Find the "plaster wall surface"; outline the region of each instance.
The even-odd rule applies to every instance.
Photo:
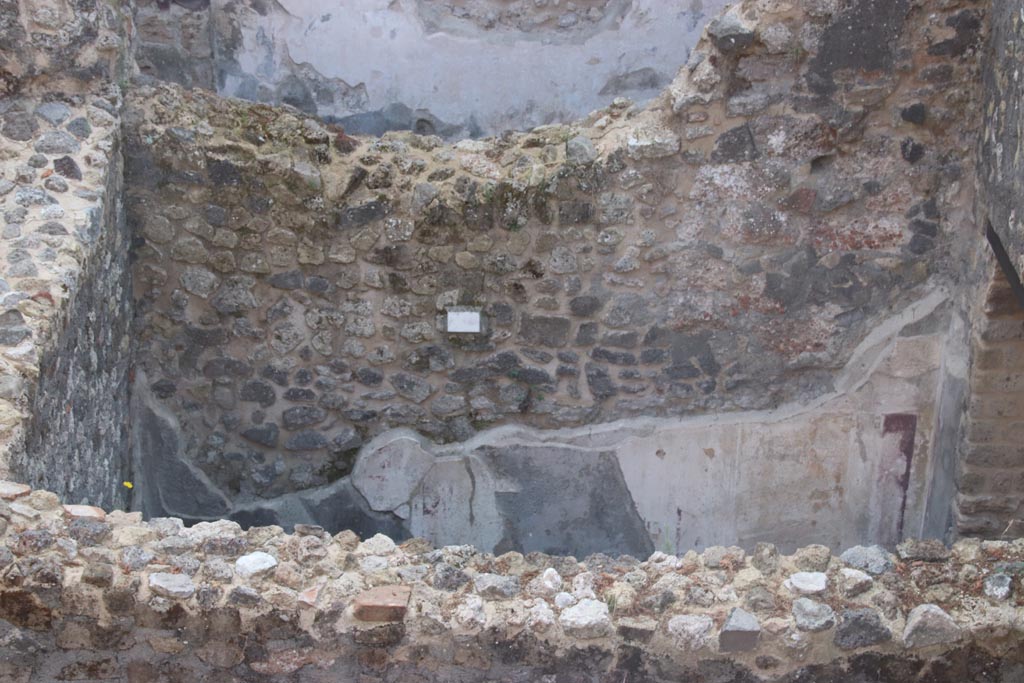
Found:
[[[591,2],[442,2],[366,0],[329,4],[313,0],[282,0],[275,2],[216,2],[197,10],[143,5],[139,19],[143,70],[191,85],[214,86],[220,94],[276,104],[286,103],[330,120],[340,120],[351,133],[378,134],[393,128],[458,137],[487,135],[576,119],[611,102],[617,95],[645,101],[659,93],[686,61],[706,21],[727,4],[722,0],[663,2],[648,0],[607,0]]]

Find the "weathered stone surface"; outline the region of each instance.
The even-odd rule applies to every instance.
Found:
[[[80,147],[80,143],[76,138],[63,131],[54,130],[44,132],[34,146],[35,150],[40,153],[53,155],[78,153]]]
[[[831,555],[831,550],[826,546],[818,544],[813,544],[800,549],[797,553],[795,562],[798,568],[805,572],[823,572],[827,571]]]
[[[828,605],[805,598],[799,598],[793,602],[792,612],[797,628],[803,631],[817,632],[829,629],[836,624],[835,612]]]
[[[519,593],[520,587],[518,577],[512,577],[486,573],[482,573],[477,575],[474,579],[474,588],[477,593],[486,598],[505,599],[514,597]]]
[[[681,142],[678,135],[669,130],[662,129],[640,128],[633,131],[626,143],[627,152],[632,159],[656,159],[679,153]]]
[[[741,53],[753,44],[755,37],[755,32],[752,26],[741,19],[737,12],[728,12],[714,19],[708,26],[707,30],[717,48],[725,54]]]
[[[235,561],[234,570],[237,575],[244,579],[247,579],[267,574],[273,570],[278,564],[277,560],[271,555],[261,550],[241,556]]]
[[[849,597],[854,597],[870,589],[873,584],[871,576],[860,570],[845,567],[840,570],[844,594]]]
[[[251,427],[242,431],[241,434],[244,438],[257,444],[272,448],[277,446],[279,437],[279,431],[278,425],[271,423]]]
[[[193,596],[196,590],[195,586],[190,578],[187,575],[158,572],[150,574],[148,582],[149,589],[154,593],[164,597],[180,599],[187,599]]]
[[[524,315],[521,320],[519,332],[520,336],[525,343],[546,347],[562,347],[566,344],[570,327],[569,319],[564,318],[545,316],[534,316]]]
[[[556,569],[548,567],[539,575],[529,582],[526,589],[528,593],[542,597],[552,597],[556,594],[561,591],[563,583],[562,577]]]
[[[1002,601],[1009,599],[1012,593],[1012,577],[1006,574],[993,574],[985,579],[983,587],[985,595],[995,600]]]
[[[687,650],[696,651],[706,646],[710,642],[715,622],[708,615],[676,615],[669,620],[667,626],[668,631],[676,640],[679,645]]]
[[[578,165],[591,163],[596,160],[598,154],[592,142],[588,137],[580,135],[570,139],[566,143],[566,159],[568,163]]]
[[[731,610],[719,633],[719,650],[723,652],[732,652],[752,650],[756,647],[760,637],[761,627],[756,617],[743,609],[738,607]]]
[[[295,451],[312,451],[326,448],[329,444],[327,436],[320,432],[313,430],[301,430],[289,436],[285,442],[284,446],[286,450]]]
[[[903,635],[903,643],[910,648],[921,648],[956,642],[960,640],[962,634],[960,629],[948,614],[936,605],[930,604],[916,606],[908,615]]]
[[[891,632],[882,622],[878,612],[869,608],[847,609],[841,612],[834,638],[834,644],[844,650],[849,650],[867,647],[888,641],[892,636]]]
[[[416,403],[421,403],[427,399],[436,389],[428,382],[414,375],[407,373],[395,373],[390,379],[390,383],[400,395]]]
[[[27,495],[33,490],[26,484],[5,480],[0,480],[0,498],[7,501],[12,501]]]
[[[950,552],[941,541],[935,540],[918,540],[910,539],[905,541],[897,546],[897,554],[901,560],[908,561],[918,561],[937,562],[945,560],[950,556]]]
[[[91,520],[101,522],[106,519],[106,515],[105,511],[98,507],[86,505],[62,505],[66,516],[71,519],[80,519]]]
[[[874,575],[879,575],[891,570],[894,566],[891,556],[883,547],[877,546],[856,546],[843,552],[839,559],[851,567],[862,570]]]
[[[611,632],[611,623],[607,603],[592,599],[583,599],[576,604],[563,610],[559,617],[559,624],[566,633],[583,640],[603,637]]]
[[[828,578],[826,574],[819,572],[798,572],[791,575],[784,583],[788,589],[800,595],[814,595],[822,593],[827,589],[828,583]]]
[[[450,148],[424,135],[356,141],[293,112],[134,83],[124,128],[111,117],[114,96],[67,96],[81,148],[65,157],[87,170],[88,183],[70,182],[67,196],[9,190],[25,212],[11,215],[5,235],[28,238],[12,254],[8,299],[25,314],[9,332],[12,355],[45,354],[50,322],[47,271],[57,249],[94,258],[73,241],[119,222],[57,217],[65,234],[28,212],[72,212],[96,190],[90,184],[121,156],[120,140],[96,140],[104,123],[127,137],[130,188],[125,205],[137,262],[135,293],[126,278],[119,285],[141,314],[138,339],[106,338],[107,320],[67,328],[97,335],[77,344],[99,355],[84,375],[110,384],[106,396],[126,396],[127,363],[106,351],[139,344],[141,389],[155,394],[128,431],[138,435],[135,492],[144,508],[193,516],[239,515],[256,525],[315,521],[294,488],[318,489],[316,513],[343,527],[390,525],[400,534],[406,509],[375,515],[343,479],[354,465],[350,449],[393,425],[411,425],[440,442],[464,440],[494,424],[520,423],[551,430],[622,420],[628,427],[592,430],[591,454],[607,449],[674,465],[650,471],[648,483],[620,483],[628,464],[578,474],[594,491],[608,478],[613,516],[590,490],[578,534],[554,533],[558,542],[600,538],[605,552],[665,542],[703,545],[721,537],[764,538],[772,532],[736,515],[692,515],[710,504],[697,494],[711,482],[743,500],[758,500],[758,479],[768,488],[817,487],[816,463],[801,461],[765,473],[736,464],[732,436],[719,431],[669,432],[665,444],[623,434],[628,430],[659,432],[671,419],[729,409],[744,426],[743,443],[775,464],[780,453],[824,452],[822,445],[792,447],[813,430],[800,421],[750,427],[745,412],[812,400],[835,388],[855,413],[866,405],[834,382],[837,370],[888,310],[904,310],[928,275],[936,292],[953,280],[944,261],[918,249],[922,234],[958,255],[964,246],[936,217],[895,221],[894,237],[862,234],[861,216],[871,215],[871,231],[901,217],[922,193],[938,198],[946,217],[958,165],[957,102],[973,100],[960,91],[931,94],[910,70],[890,68],[896,60],[919,64],[924,38],[901,28],[902,11],[869,2],[829,8],[826,2],[786,9],[806,30],[799,36],[746,42],[748,23],[774,6],[763,3],[722,18],[682,74],[709,98],[734,97],[736,87],[778,85],[786,130],[752,120],[720,124],[696,107],[682,114],[718,135],[712,164],[703,163],[703,142],[673,160],[679,140],[645,133],[684,125],[623,101],[592,117],[603,122],[584,133],[609,153],[601,163],[560,166],[561,148],[581,127],[560,127]],[[521,547],[530,529],[503,523],[515,486],[464,460],[465,478],[435,477],[433,491],[476,523],[494,510],[494,546]],[[481,340],[436,340],[449,358],[407,370],[431,387],[429,405],[411,386],[394,384],[395,369],[436,327],[434,316],[446,306],[485,300],[505,309]],[[516,319],[569,314],[562,349],[574,348],[556,378],[552,353],[521,350]],[[42,392],[55,398],[40,422],[82,444],[99,444],[76,429],[83,411],[115,402]],[[965,55],[982,23],[935,6],[933,24],[957,41],[927,55],[931,69],[947,54]],[[929,107],[928,123],[902,151],[901,107],[918,100]],[[861,430],[831,404],[829,444],[842,444]],[[793,183],[814,185],[814,199],[798,217],[777,202],[793,193]],[[843,539],[828,499],[814,515],[830,545]],[[280,367],[259,399],[241,398],[268,359]],[[797,504],[776,527],[801,538],[811,514]],[[694,487],[675,498],[693,507],[671,507],[657,492],[659,481]],[[841,156],[805,134],[804,118],[843,144]],[[885,37],[884,56],[845,53],[874,41],[871,26]],[[183,274],[193,260],[220,281],[211,286]],[[965,57],[940,82],[970,85]],[[326,86],[288,101],[316,104],[337,94]],[[572,308],[583,290],[608,303],[608,309]],[[380,317],[382,298],[402,298],[401,318]],[[11,164],[25,177],[43,174],[38,158]],[[515,352],[515,366],[490,366],[477,359]],[[125,490],[117,466],[108,468],[104,490]],[[160,242],[135,226],[160,215]],[[742,122],[754,151],[725,136]],[[55,20],[42,13],[25,20],[45,35]],[[902,395],[876,376],[869,380],[877,396]],[[222,330],[218,341],[197,342],[193,328]],[[942,442],[922,420],[916,444]],[[385,166],[390,183],[367,190],[370,176]],[[913,183],[905,178],[903,157],[916,150]],[[762,53],[765,46],[795,53],[773,63]],[[854,501],[862,492],[846,478],[836,484]],[[279,273],[300,273],[281,281],[296,288],[273,288],[267,282]],[[907,386],[939,386],[923,375],[904,379]],[[68,484],[69,500],[87,500],[87,490]],[[93,422],[129,425],[117,412]],[[74,272],[58,280],[79,295]],[[840,111],[825,96],[842,86]],[[294,408],[323,410],[307,422]],[[112,16],[95,29],[112,38]],[[27,380],[16,396],[32,396],[36,387]],[[78,525],[76,533],[95,542],[89,526]],[[13,101],[2,115],[18,124]],[[72,462],[90,462],[93,445]],[[551,506],[556,516],[579,501]],[[692,531],[706,517],[716,526]],[[707,473],[684,469],[698,461]]]
[[[285,429],[294,430],[307,426],[319,424],[325,420],[327,416],[326,412],[320,408],[312,406],[295,406],[285,410],[282,414],[282,422]]]

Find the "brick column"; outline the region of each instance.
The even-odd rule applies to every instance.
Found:
[[[1024,312],[1018,304],[1008,282],[993,260],[990,281],[975,316],[975,328],[972,336],[973,360],[963,456],[960,461],[956,505],[956,521],[959,534],[1011,538],[1024,536]]]

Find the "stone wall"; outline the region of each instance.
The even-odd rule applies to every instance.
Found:
[[[138,62],[143,72],[161,79],[216,90],[219,94],[275,104],[290,104],[303,111],[342,123],[350,133],[378,135],[388,130],[405,129],[451,137],[495,135],[508,128],[527,129],[538,125],[576,119],[622,95],[642,100],[657,96],[685,61],[707,20],[726,4],[724,0],[672,3],[649,0],[588,0],[584,2],[477,0],[439,2],[422,0],[356,0],[329,7],[315,0],[249,1],[206,0],[145,0],[133,3],[139,34]]]
[[[79,92],[84,88],[120,81],[132,69],[131,46],[133,35],[130,13],[123,8],[121,1],[82,0],[4,0],[0,4],[0,95],[7,96],[26,88],[40,90]]]
[[[280,496],[305,489],[320,500],[336,489],[355,520],[385,519],[411,532],[423,472],[412,471],[390,504],[371,502],[352,473],[361,444],[391,428],[409,428],[432,441],[494,446],[493,426],[514,424],[543,429],[547,443],[572,446],[575,428],[622,419],[623,442],[636,418],[662,418],[668,434],[681,417],[723,412],[754,436],[740,442],[699,420],[679,426],[707,441],[699,453],[654,446],[654,457],[674,465],[665,472],[721,497],[720,503],[632,515],[626,528],[647,527],[627,550],[648,550],[651,543],[691,545],[769,537],[794,545],[810,530],[795,520],[816,518],[797,506],[792,521],[758,527],[758,514],[697,533],[681,531],[720,505],[732,521],[751,490],[759,501],[782,486],[809,486],[824,529],[809,531],[827,545],[897,540],[910,529],[942,536],[948,525],[948,495],[930,497],[951,459],[963,389],[946,400],[947,371],[963,363],[965,314],[952,288],[975,249],[970,166],[981,8],[860,2],[839,11],[822,3],[746,3],[712,21],[692,58],[663,96],[645,109],[620,101],[580,122],[447,146],[436,137],[394,132],[376,140],[354,138],[302,114],[164,85],[136,88],[129,100],[127,159],[131,225],[135,235],[139,355],[136,457],[153,491],[143,509],[196,519],[232,514],[258,519],[323,522],[309,500]],[[479,517],[470,491],[516,492],[544,474],[504,476],[474,460],[452,499],[465,516],[504,528],[511,513]],[[644,509],[650,493],[626,474],[646,458],[620,444],[611,450],[625,484],[610,499],[617,510]],[[478,308],[485,323],[480,335],[448,334],[445,313],[456,307]],[[897,382],[888,394],[877,391],[879,362],[917,343],[918,363],[883,371]],[[773,461],[789,451],[797,463],[789,474],[755,475],[756,452]],[[470,536],[488,549],[518,535],[506,528]],[[843,508],[849,501],[886,500],[857,522]],[[828,420],[828,410],[849,414],[845,422]],[[851,453],[867,465],[848,470]]]
[[[0,101],[0,205],[4,216],[0,245],[3,263],[0,281],[0,369],[0,471],[59,492],[68,501],[115,507],[127,506],[128,451],[129,328],[131,317],[127,235],[122,203],[123,177],[120,145],[120,92],[115,82],[126,73],[125,50],[131,36],[130,24],[118,5],[103,3],[13,2],[0,7],[5,39],[12,40],[0,53],[0,67],[10,96]]]
[[[1024,21],[1019,12],[1019,3],[997,3],[992,9],[991,35],[986,47],[984,63],[984,91],[983,128],[978,157],[979,179],[983,190],[981,214],[988,218],[1010,255],[1018,274],[1024,271],[1024,213],[1021,209],[1021,189],[1024,185],[1024,169],[1019,163],[1024,125],[1022,90],[1018,69],[1024,33]]]
[[[1024,542],[962,540],[949,549],[935,542],[906,542],[893,555],[878,547],[854,547],[835,557],[824,546],[807,546],[788,556],[763,543],[749,554],[738,548],[718,546],[678,556],[657,552],[644,560],[594,555],[585,559],[510,552],[496,557],[462,545],[435,549],[418,538],[398,546],[384,535],[361,539],[350,531],[332,535],[308,525],[289,537],[278,526],[241,529],[232,522],[201,523],[185,529],[179,519],[140,520],[139,515],[62,505],[55,495],[0,480],[0,676],[6,681],[118,680],[131,682],[214,681],[576,681],[852,682],[1015,683],[1024,679],[1024,606],[1021,602]]]

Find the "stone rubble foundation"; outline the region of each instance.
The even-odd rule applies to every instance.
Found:
[[[0,484],[0,681],[120,680],[125,681],[599,681],[769,681],[1016,682],[1024,679],[1024,541],[959,540],[951,549],[936,541],[906,541],[894,555],[877,546],[851,548],[836,557],[825,546],[809,546],[785,556],[765,542],[748,554],[739,548],[718,546],[680,556],[656,552],[645,560],[596,554],[584,559],[512,552],[494,557],[464,545],[434,548],[420,538],[397,545],[383,534],[362,540],[350,531],[332,535],[315,526],[299,526],[291,536],[275,526],[243,529],[225,520],[186,527],[176,517],[142,521],[139,514],[62,504],[55,494],[11,482]]]

